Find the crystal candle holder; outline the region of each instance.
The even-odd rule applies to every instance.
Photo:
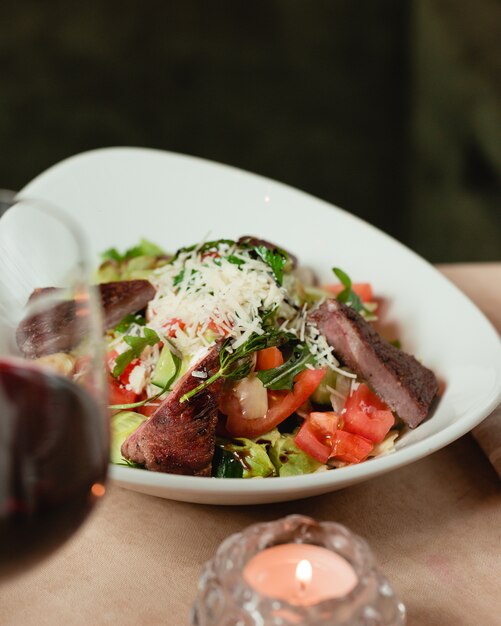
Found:
[[[230,536],[220,545],[214,557],[204,565],[198,585],[198,592],[192,611],[191,626],[290,626],[299,624],[309,626],[403,626],[405,622],[405,607],[395,594],[390,584],[377,568],[372,554],[367,543],[340,524],[329,522],[319,523],[308,517],[294,515],[272,522],[253,525],[241,532]],[[247,564],[262,551],[283,544],[307,544],[324,548],[342,557],[353,569],[356,575],[356,582],[349,593],[306,606],[287,600],[271,597],[257,591],[243,574]]]

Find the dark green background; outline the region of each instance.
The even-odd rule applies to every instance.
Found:
[[[473,14],[466,2],[381,0],[271,0],[220,2],[183,1],[89,0],[83,3],[23,0],[0,7],[0,186],[17,189],[54,162],[81,151],[108,145],[147,146],[192,154],[238,166],[288,183],[352,211],[389,232],[433,261],[501,259],[501,143],[500,108],[501,75],[494,56],[501,54],[501,35],[495,1],[479,0]]]

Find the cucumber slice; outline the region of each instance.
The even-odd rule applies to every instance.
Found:
[[[178,365],[178,361],[171,352],[167,344],[163,348],[156,366],[152,379],[152,383],[156,386],[160,388],[166,387],[167,383],[177,375]]]
[[[122,411],[111,417],[111,430],[110,462],[115,464],[123,462],[123,458],[121,452],[122,443],[148,418],[140,414],[130,411]]]

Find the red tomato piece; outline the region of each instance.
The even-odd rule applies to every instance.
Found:
[[[229,334],[229,331],[225,328],[221,326],[219,326],[215,320],[211,319],[209,323],[207,324],[207,328],[216,334],[225,337]]]
[[[311,395],[319,385],[325,374],[326,369],[311,370],[306,368],[296,376],[293,391],[277,391],[268,393],[269,408],[265,416],[261,418],[246,419],[240,412],[231,412],[227,417],[226,428],[232,436],[239,437],[253,438],[269,432],[298,409]]]
[[[330,457],[348,463],[358,463],[366,459],[374,447],[373,443],[364,437],[341,430],[338,430],[335,434],[333,442],[332,451]]]
[[[325,464],[331,455],[331,446],[320,442],[315,431],[311,428],[311,424],[306,420],[301,427],[294,439],[297,446],[303,451],[320,462]]]
[[[162,328],[168,336],[172,338],[176,336],[178,330],[185,330],[186,324],[179,318],[176,317],[169,320],[162,325]]]
[[[126,367],[123,373],[118,377],[118,381],[124,385],[129,384],[130,375],[132,371],[136,366],[139,362],[139,359],[133,359]],[[106,360],[110,373],[113,374],[113,370],[115,366],[116,357],[118,356],[118,352],[115,349],[106,354]]]
[[[368,302],[373,301],[374,296],[373,295],[372,285],[369,283],[353,283],[352,288],[353,292],[357,294],[363,302]],[[345,287],[340,283],[335,283],[333,284],[327,284],[322,287],[336,296],[343,291]]]
[[[202,259],[211,258],[218,258],[221,256],[219,252],[215,251],[206,251],[208,252],[204,252],[201,257]]]
[[[357,435],[360,435],[375,443],[381,442],[385,437],[395,422],[394,416],[388,406],[374,394],[366,384],[361,384],[347,400],[345,406],[342,416],[344,421],[344,430]]]
[[[130,404],[136,402],[138,397],[136,393],[132,390],[128,390],[117,380],[110,375],[108,378],[108,383],[109,405]]]
[[[276,347],[269,347],[261,350],[257,352],[256,370],[258,371],[272,369],[278,367],[283,364],[284,360],[281,351]]]
[[[338,427],[339,418],[334,412],[311,412],[301,427],[295,438],[295,442],[298,447],[311,456],[322,463],[326,463],[331,454],[334,437]]]

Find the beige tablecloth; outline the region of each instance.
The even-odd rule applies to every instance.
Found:
[[[285,504],[234,508],[194,505],[158,499],[109,486],[107,497],[82,530],[59,552],[36,569],[0,587],[0,625],[42,626],[110,624],[183,626],[194,596],[200,567],[213,553],[223,538],[251,523],[272,519],[295,512],[341,522],[368,539],[383,570],[395,586],[408,608],[410,626],[493,626],[501,624],[501,481],[471,436],[466,436],[444,449],[416,463],[384,476],[332,494]],[[501,264],[443,267],[443,271],[472,297],[501,331]]]

